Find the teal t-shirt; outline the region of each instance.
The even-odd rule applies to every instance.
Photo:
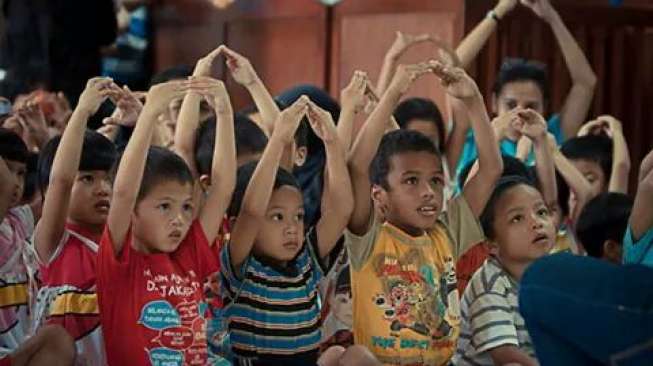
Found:
[[[477,159],[478,154],[473,132],[471,128],[467,134],[458,164],[456,168],[456,182],[460,173],[467,164]],[[561,124],[560,116],[557,113],[548,120],[548,131],[553,134],[558,145],[562,144],[564,139]],[[517,151],[517,143],[518,142],[506,139],[500,142],[500,150],[503,155],[515,156]],[[530,164],[533,160],[533,154],[531,153],[528,160]]]
[[[642,264],[653,268],[653,228],[650,229],[635,243],[630,226],[629,225],[624,236],[623,245],[623,260],[624,264]]]

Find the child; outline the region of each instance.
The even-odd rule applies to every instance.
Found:
[[[117,171],[112,202],[98,255],[98,300],[109,365],[138,365],[172,362],[185,365],[206,364],[207,358],[205,307],[202,286],[208,276],[217,270],[217,262],[210,247],[214,242],[220,227],[220,220],[228,204],[235,183],[235,148],[233,138],[233,115],[227,93],[222,82],[204,79],[198,80],[169,82],[155,86],[148,93],[147,100]],[[206,95],[214,107],[219,123],[216,133],[216,145],[221,147],[214,152],[211,182],[205,205],[200,209],[197,219],[193,219],[193,178],[184,161],[172,152],[156,147],[148,150],[156,118],[169,104],[172,99],[182,97],[187,90]]]
[[[49,325],[41,328],[32,336],[26,339],[15,351],[8,355],[4,355],[0,351],[0,366],[33,366],[52,365],[73,366],[75,358],[75,349],[74,342],[69,334],[62,327],[54,325]]]
[[[396,108],[393,114],[400,128],[414,130],[422,133],[431,139],[441,152],[445,146],[445,140],[447,133],[442,115],[436,105],[430,100],[423,98],[410,98],[401,102]]]
[[[576,233],[579,240],[588,255],[597,258],[603,259],[615,264],[622,264],[622,243],[627,227],[633,204],[633,199],[624,194],[618,193],[602,193],[587,203],[580,215],[576,227]]]
[[[20,205],[24,190],[28,150],[26,145],[17,134],[0,127],[0,280],[0,357],[17,348],[29,333],[30,318],[29,313],[29,289],[27,252],[27,240],[31,237],[34,226],[34,218],[30,207]]]
[[[591,187],[591,198],[608,191],[610,183],[613,161],[612,156],[612,142],[606,135],[587,135],[569,139],[561,146],[560,151],[575,167],[585,178],[589,183]]]
[[[321,337],[317,283],[323,274],[322,260],[330,253],[346,224],[352,209],[349,176],[346,169],[344,154],[337,137],[335,126],[329,114],[318,107],[304,96],[281,113],[266,149],[258,165],[251,163],[242,167],[238,175],[238,186],[230,207],[230,217],[236,217],[230,241],[223,250],[221,258],[225,303],[231,303],[228,313],[232,345],[237,365],[316,365]],[[313,130],[324,141],[327,156],[325,189],[321,217],[315,227],[304,230],[304,209],[301,192],[294,177],[279,167],[281,155],[285,146],[293,141],[293,136],[303,116],[307,113]]]
[[[98,133],[86,130],[87,119],[96,112],[111,91],[112,80],[104,78],[94,78],[89,81],[61,138],[54,138],[44,147],[39,159],[39,184],[44,197],[42,216],[35,229],[34,244],[41,267],[43,286],[39,291],[35,316],[35,327],[44,322],[63,326],[76,342],[78,364],[102,364],[106,362],[96,296],[96,264],[98,244],[106,219],[111,201],[111,180],[109,172],[117,158],[114,144]]]
[[[537,365],[530,339],[524,325],[524,321],[518,311],[518,284],[526,268],[538,258],[547,255],[553,246],[555,239],[555,229],[543,195],[527,180],[514,176],[501,178],[481,217],[481,221],[485,233],[490,243],[491,255],[474,275],[465,292],[462,302],[462,312],[463,324],[456,354],[452,361],[454,365],[504,365],[512,362],[525,366]]]
[[[355,197],[355,207],[346,236],[351,263],[355,344],[367,346],[382,363],[393,365],[411,364],[438,365],[446,364],[453,353],[458,334],[460,318],[454,261],[470,245],[482,240],[482,232],[476,220],[490,195],[494,183],[501,173],[502,166],[482,97],[474,81],[460,69],[450,69],[433,62],[399,67],[390,85],[360,133],[351,153],[349,162]],[[461,197],[452,201],[442,222],[437,219],[441,212],[444,180],[441,159],[433,142],[419,132],[401,130],[391,132],[383,136],[390,116],[401,96],[415,79],[432,70],[440,77],[449,95],[464,102],[473,118],[478,143],[480,154],[480,170],[468,183]],[[370,192],[379,213],[373,208]]]

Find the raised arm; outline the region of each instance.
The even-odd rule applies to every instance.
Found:
[[[347,153],[351,147],[355,130],[355,117],[363,106],[366,100],[365,95],[367,78],[365,73],[357,70],[354,73],[350,82],[341,92],[340,97],[341,111],[337,127],[337,134],[342,146]]]
[[[523,122],[521,133],[531,141],[535,152],[535,166],[537,174],[538,182],[547,206],[551,208],[556,206],[558,198],[557,188],[555,174],[555,167],[551,150],[548,143],[547,126],[546,122],[542,116],[533,110],[529,109],[518,112],[518,115]]]
[[[309,102],[308,116],[310,124],[316,135],[324,142],[326,154],[325,189],[322,196],[321,217],[316,226],[319,252],[321,258],[328,256],[346,227],[354,207],[351,182],[347,168],[345,152],[339,140],[337,130],[330,114],[313,103]]]
[[[418,77],[430,71],[430,67],[426,62],[414,65],[400,65],[390,85],[381,98],[378,104],[363,126],[349,154],[348,164],[352,182],[354,198],[354,210],[348,225],[350,231],[355,234],[362,235],[366,233],[372,211],[371,192],[371,186],[368,173],[370,163],[375,155],[381,140],[388,127],[388,122],[400,98]]]
[[[215,146],[213,154],[211,177],[211,183],[206,201],[199,214],[199,219],[209,243],[213,246],[221,225],[221,220],[230,202],[236,183],[236,171],[237,167],[235,142],[233,109],[223,82],[210,79],[202,79],[210,86],[206,92],[206,99],[216,112],[216,125]]]
[[[475,82],[460,68],[449,68],[436,61],[433,65],[436,74],[441,80],[449,95],[462,101],[469,111],[470,118],[478,153],[478,171],[463,188],[463,194],[474,214],[478,217],[484,208],[494,188],[494,184],[500,177],[503,169],[503,165],[498,145],[486,110],[483,98]]]
[[[130,224],[132,214],[143,177],[146,160],[154,129],[158,117],[168,106],[173,99],[183,97],[185,92],[189,90],[194,85],[195,81],[174,81],[153,86],[148,93],[146,101],[119,165],[114,184],[112,202],[107,221],[107,226],[112,238],[114,255],[118,256],[122,250]]]
[[[467,68],[475,59],[498,26],[498,20],[502,20],[508,13],[514,9],[519,0],[500,0],[491,12],[466,36],[456,49],[456,53],[461,62],[460,67]]]
[[[611,192],[616,192],[626,194],[628,193],[628,186],[631,163],[630,156],[626,140],[624,136],[621,122],[611,116],[604,115],[599,117],[598,120],[606,121],[608,125],[608,130],[613,142],[613,161],[608,191]]]
[[[283,151],[285,146],[293,141],[295,132],[302,118],[306,114],[308,98],[303,96],[291,106],[280,113],[275,129],[253,174],[245,192],[238,217],[231,234],[231,240],[228,248],[232,266],[238,270],[250,253],[260,226],[260,222],[264,219],[269,201],[271,197],[275,178]]]
[[[78,171],[81,157],[82,149],[88,118],[96,113],[102,103],[108,96],[108,91],[112,81],[107,78],[94,78],[89,80],[85,89],[80,96],[77,106],[74,111],[64,132],[54,157],[47,191],[43,201],[42,215],[35,229],[34,237],[35,247],[39,256],[43,261],[48,262],[54,252],[64,233],[72,190]]]
[[[395,40],[385,55],[376,88],[376,92],[380,95],[383,94],[389,85],[397,68],[400,57],[413,45],[430,41],[433,38],[428,34],[412,35],[397,31]]]
[[[549,0],[521,0],[521,3],[530,8],[541,18],[550,25],[560,47],[572,80],[572,87],[564,103],[561,113],[561,125],[565,138],[574,137],[585,119],[594,94],[597,78],[583,51],[574,38]]]
[[[634,204],[629,222],[634,242],[638,241],[645,233],[653,227],[653,205],[650,204],[653,202],[653,149],[643,160],[640,166],[639,178],[639,182]]]

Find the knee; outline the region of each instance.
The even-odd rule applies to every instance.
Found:
[[[339,366],[339,361],[342,356],[346,351],[344,347],[340,346],[333,346],[325,350],[320,357],[317,362],[318,366]]]
[[[36,336],[38,337],[43,346],[44,351],[51,355],[56,355],[62,365],[67,365],[72,364],[75,358],[76,352],[74,341],[67,331],[59,325],[50,325],[42,328],[38,332]]]
[[[355,345],[348,348],[342,356],[340,360],[340,366],[380,366],[381,364],[376,358],[366,347],[359,345]]]

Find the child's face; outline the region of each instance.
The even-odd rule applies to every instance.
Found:
[[[133,231],[135,247],[138,250],[148,254],[157,253],[170,253],[175,251],[186,236],[193,219],[193,186],[189,183],[184,184],[176,181],[166,181],[158,184],[137,203],[133,215]]]
[[[436,125],[431,121],[417,119],[412,120],[406,125],[406,129],[419,132],[426,136],[439,148],[440,148],[439,144],[441,131],[439,131]]]
[[[6,163],[10,172],[13,176],[14,184],[14,191],[13,189],[10,205],[10,207],[14,207],[20,204],[23,195],[25,183],[27,169],[26,164],[21,162],[10,160],[5,160]]]
[[[585,159],[575,159],[570,161],[587,180],[589,182],[592,189],[592,198],[607,190],[607,178],[604,173],[601,167],[598,163]]]
[[[495,207],[495,216],[493,226],[495,236],[493,240],[494,245],[493,250],[501,260],[520,263],[529,263],[548,254],[555,244],[556,233],[552,219],[541,195],[535,188],[521,184],[508,189],[498,200]]]
[[[253,248],[255,253],[261,256],[283,264],[295,258],[302,248],[304,237],[304,212],[302,194],[297,188],[289,186],[282,186],[273,191],[268,207]]]
[[[69,218],[74,222],[83,226],[103,226],[106,222],[111,200],[112,189],[110,176],[107,171],[96,170],[92,171],[79,171],[76,176],[71,192],[69,211]]]
[[[347,325],[353,325],[353,315],[351,299],[351,293],[345,291],[337,293],[330,299],[329,298],[331,308],[334,315],[338,320]]]
[[[443,198],[444,176],[440,158],[432,153],[424,152],[406,152],[400,154],[396,154],[390,158],[390,170],[387,177],[388,184],[390,189],[386,190],[376,185],[373,190],[373,197],[379,207],[383,212],[386,220],[411,235],[421,235],[424,231],[432,228],[435,224],[441,211]]]
[[[496,97],[494,108],[494,112],[500,116],[518,107],[525,109],[532,109],[540,114],[544,115],[544,99],[543,94],[538,84],[532,81],[526,80],[524,81],[516,81],[505,84],[498,95]]]

